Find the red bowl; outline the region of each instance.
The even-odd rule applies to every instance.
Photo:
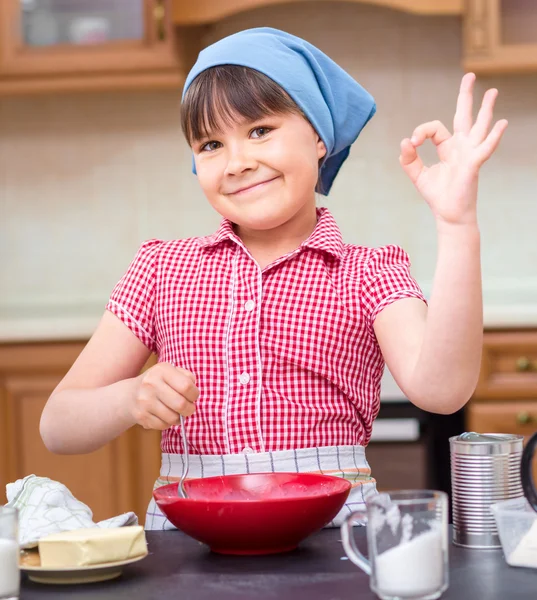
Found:
[[[268,554],[293,550],[305,538],[328,524],[339,512],[348,496],[351,488],[350,482],[338,477],[318,474],[274,473],[221,476],[190,480],[184,483],[188,498],[184,499],[178,496],[176,483],[165,485],[154,490],[153,495],[158,506],[173,525],[192,537],[208,545],[215,553],[243,555]]]

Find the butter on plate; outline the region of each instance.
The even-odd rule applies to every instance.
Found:
[[[41,566],[45,568],[56,567],[76,567],[101,564],[126,560],[147,554],[147,545],[144,531],[142,526],[126,526],[106,529],[100,528],[92,528],[69,531],[49,535],[39,540],[38,544]]]

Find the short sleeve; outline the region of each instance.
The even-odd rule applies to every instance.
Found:
[[[157,268],[157,258],[163,241],[157,240],[151,240],[142,244],[135,257],[126,272],[116,285],[105,308],[115,315],[152,351],[156,351],[155,330],[155,303]]]
[[[361,302],[370,326],[372,327],[377,315],[387,306],[398,300],[408,298],[417,298],[426,302],[425,296],[410,272],[410,261],[406,252],[398,246],[390,245],[374,249],[367,265],[362,284]]]

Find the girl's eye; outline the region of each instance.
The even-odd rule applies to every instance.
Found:
[[[201,153],[202,152],[211,152],[216,150],[221,147],[221,143],[216,141],[210,141],[206,143],[200,148]]]
[[[272,129],[268,127],[258,127],[251,131],[251,137],[256,138],[261,138],[267,135]]]

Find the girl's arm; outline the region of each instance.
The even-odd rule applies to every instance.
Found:
[[[140,375],[140,371],[150,355],[150,350],[114,315],[107,310],[94,334],[69,371],[50,396],[41,416],[40,431],[43,440],[48,449],[56,453],[67,454],[88,453],[101,447],[137,423],[152,429],[164,429],[178,422],[179,414],[190,415],[195,411],[195,402],[199,394],[193,374],[169,364],[160,363]]]
[[[410,140],[402,140],[400,163],[431,208],[436,220],[438,236],[438,254],[433,286],[428,308],[419,300],[411,298],[395,302],[380,312],[374,323],[374,329],[387,364],[394,377],[409,399],[418,406],[431,412],[450,413],[462,407],[472,395],[478,378],[481,358],[483,329],[479,231],[477,221],[477,189],[479,169],[495,150],[507,126],[506,120],[498,121],[490,131],[497,90],[487,90],[475,124],[472,115],[474,74],[466,74],[462,80],[454,122],[453,136],[439,121],[418,126]],[[424,166],[416,150],[427,139],[431,139],[437,148],[440,161],[428,169]]]

